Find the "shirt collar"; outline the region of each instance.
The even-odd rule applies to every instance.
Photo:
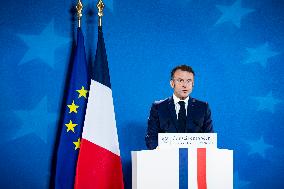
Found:
[[[189,96],[185,99],[183,100],[179,99],[174,93],[173,96],[174,104],[176,104],[180,101],[184,101],[186,105],[187,103],[188,105]]]

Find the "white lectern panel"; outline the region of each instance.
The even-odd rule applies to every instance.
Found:
[[[207,170],[207,188],[209,189],[213,189],[217,188],[222,189],[233,189],[233,151],[231,150],[221,149],[223,150],[218,150],[218,153],[216,153],[216,150],[212,149],[207,149],[206,152],[207,160],[206,158]]]
[[[134,150],[132,153],[132,189],[179,189],[179,149],[165,149],[163,150],[148,150],[135,152]]]

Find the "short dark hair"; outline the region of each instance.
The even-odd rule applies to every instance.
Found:
[[[172,78],[173,80],[174,74],[177,70],[186,71],[193,74],[194,77],[195,75],[195,74],[192,68],[193,67],[191,67],[187,65],[178,65],[180,66],[176,66],[176,67],[172,69],[171,74],[171,80]]]

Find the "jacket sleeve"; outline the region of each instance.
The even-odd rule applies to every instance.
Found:
[[[205,117],[204,116],[203,131],[205,133],[212,133],[214,132],[213,127],[211,116],[211,111],[209,106],[207,102],[206,104]]]
[[[150,111],[150,115],[148,119],[148,126],[145,139],[147,148],[150,149],[155,149],[158,145],[158,136],[160,125],[159,121],[159,117],[157,108],[157,104],[153,103],[153,104]]]

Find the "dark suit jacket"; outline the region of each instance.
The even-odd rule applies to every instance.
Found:
[[[150,115],[148,119],[148,124],[147,133],[145,138],[147,147],[150,149],[155,149],[158,145],[158,133],[179,133],[180,131],[178,124],[175,108],[173,97],[171,97],[161,101],[154,102],[151,108]],[[214,132],[213,129],[211,117],[211,112],[208,103],[200,101],[196,99],[189,97],[187,110],[186,133],[209,133]]]

